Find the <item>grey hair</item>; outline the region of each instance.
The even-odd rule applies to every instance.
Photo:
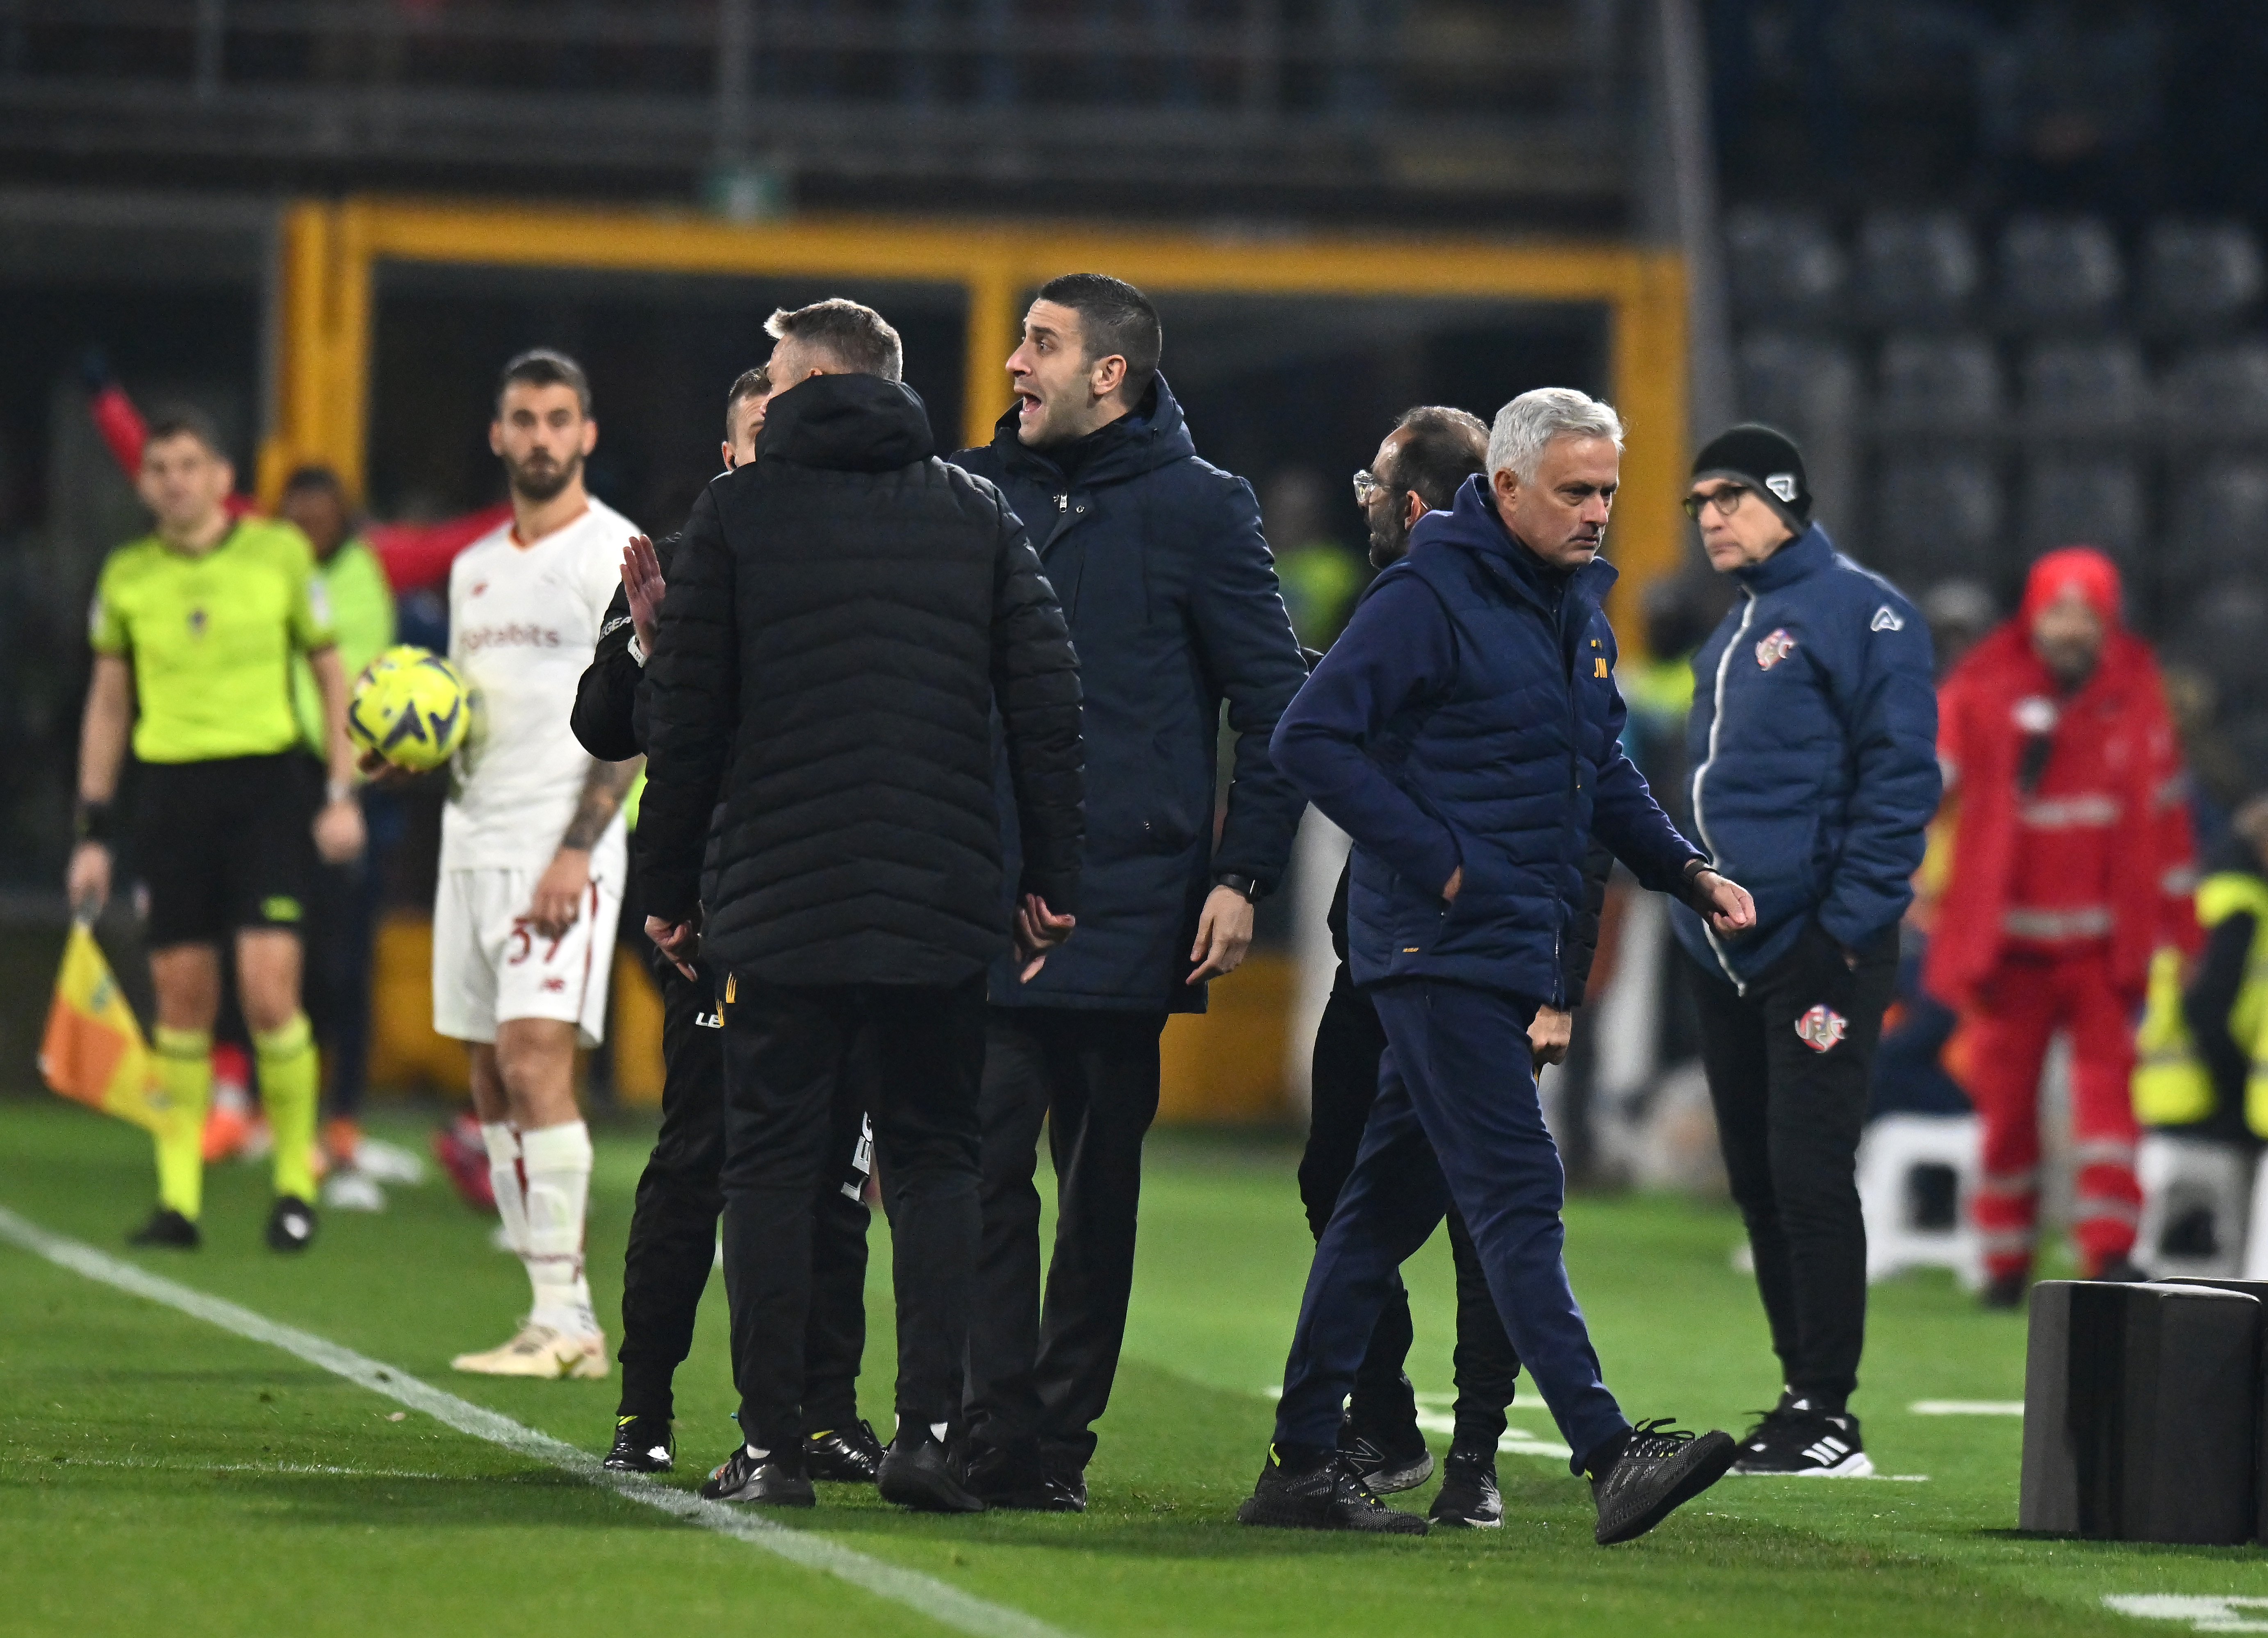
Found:
[[[1557,437],[1610,437],[1618,452],[1624,447],[1624,429],[1614,408],[1572,388],[1544,387],[1524,393],[1506,404],[1496,415],[1488,442],[1488,462],[1491,474],[1509,468],[1523,484],[1534,481],[1545,448]]]

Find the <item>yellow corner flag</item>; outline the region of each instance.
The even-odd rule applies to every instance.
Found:
[[[153,1085],[151,1055],[139,1025],[87,924],[75,921],[66,947],[40,1051],[40,1067],[50,1088],[56,1093],[154,1131],[162,1119],[160,1095]]]

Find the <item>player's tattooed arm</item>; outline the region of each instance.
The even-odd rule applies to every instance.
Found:
[[[642,756],[620,762],[593,761],[587,773],[574,816],[564,832],[560,847],[586,851],[593,848],[620,809],[622,799],[644,763]]]

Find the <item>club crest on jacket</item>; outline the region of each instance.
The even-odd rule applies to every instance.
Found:
[[[1760,668],[1768,671],[1793,652],[1797,645],[1795,639],[1783,628],[1777,628],[1758,641],[1756,646],[1756,657]]]
[[[1822,1003],[1815,1005],[1796,1020],[1794,1029],[1800,1039],[1817,1052],[1825,1053],[1839,1043],[1848,1032],[1845,1017]]]

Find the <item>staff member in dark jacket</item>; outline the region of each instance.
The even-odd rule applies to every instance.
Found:
[[[1077,644],[1084,684],[1089,837],[1079,938],[1027,986],[996,964],[985,1078],[985,1231],[967,1392],[970,1485],[999,1505],[1076,1511],[1119,1356],[1132,1274],[1143,1138],[1159,1104],[1159,1038],[1169,1011],[1204,1010],[1206,981],[1238,966],[1252,937],[1252,902],[1281,879],[1304,802],[1269,761],[1268,736],[1305,674],[1248,484],[1201,460],[1158,364],[1162,337],[1155,310],[1132,285],[1099,275],[1070,275],[1042,286],[1007,368],[1018,398],[988,447],[961,452],[954,461],[996,483],[1027,519]],[[1045,1120],[1057,1180],[1057,1230],[1042,1314],[1035,1148]],[[1240,739],[1218,845],[1214,840],[1217,743],[1222,701]]]
[[[1757,924],[1741,937],[1724,936],[1688,910],[1673,913],[1701,1024],[1703,1055],[1732,1192],[1742,1212],[1785,1387],[1778,1404],[1742,1443],[1741,1472],[1862,1476],[1874,1471],[1846,1402],[1856,1385],[1866,1310],[1866,1243],[1854,1169],[1882,1017],[1894,991],[1900,925],[1940,790],[1929,630],[1913,606],[1887,582],[1842,556],[1815,522],[1800,452],[1778,431],[1749,424],[1731,429],[1699,452],[1688,499],[1713,569],[1734,577],[1742,595],[1693,660],[1697,692],[1688,730],[1695,824],[1714,863],[1753,888]]]
[[[1528,1032],[1539,1007],[1566,1005],[1564,942],[1582,906],[1586,839],[1595,833],[1649,888],[1693,896],[1727,932],[1745,927],[1754,914],[1744,890],[1712,871],[1663,814],[1617,743],[1626,712],[1611,675],[1616,650],[1599,603],[1615,572],[1596,558],[1617,482],[1622,426],[1611,408],[1568,388],[1526,393],[1500,411],[1491,435],[1489,480],[1469,479],[1451,510],[1419,519],[1408,558],[1383,573],[1279,725],[1271,750],[1278,765],[1354,840],[1349,941],[1356,981],[1369,989],[1391,1048],[1359,1158],[1316,1251],[1287,1364],[1273,1445],[1241,1522],[1261,1525],[1424,1533],[1425,1522],[1381,1503],[1335,1447],[1338,1415],[1397,1269],[1456,1204],[1470,1228],[1503,1323],[1594,1490],[1602,1545],[1640,1534],[1722,1475],[1735,1453],[1731,1437],[1631,1427],[1606,1388],[1561,1260],[1563,1172],[1537,1098]]]
[[[859,1040],[873,1048],[873,1120],[893,1232],[899,1357],[896,1434],[878,1477],[885,1499],[934,1511],[982,1509],[947,1472],[941,1434],[956,1413],[980,1216],[978,1091],[984,1054],[984,974],[1012,942],[1003,882],[991,720],[998,709],[1023,841],[1013,939],[1027,977],[1067,932],[1080,875],[1082,779],[1077,657],[1021,525],[991,486],[935,459],[924,408],[902,384],[900,338],[872,309],[834,299],[771,319],[773,398],[754,463],[713,480],[688,524],[663,609],[650,685],[650,778],[637,837],[652,934],[671,958],[688,963],[697,940],[723,979],[725,1069],[725,1259],[743,1442],[703,1488],[713,1498],[809,1506],[801,1427],[814,1188]],[[715,892],[698,930],[703,848],[721,796]]]
[[[716,977],[703,959],[690,978],[648,943],[649,964],[662,991],[665,1076],[660,1130],[637,1186],[624,1260],[621,1395],[607,1467],[621,1472],[667,1472],[674,1466],[674,1371],[690,1352],[699,1302],[711,1275],[722,1198],[718,1179],[725,1156],[722,1039]],[[808,1478],[871,1483],[882,1459],[879,1441],[858,1414],[856,1382],[864,1352],[867,1211],[862,1197],[872,1155],[862,1107],[845,1103],[830,1152],[842,1164],[823,1167],[813,1202],[813,1294],[806,1349],[805,1463]],[[645,753],[642,682],[677,537],[654,543],[637,537],[624,555],[623,587],[610,604],[593,661],[580,681],[571,724],[585,750],[605,760],[622,760]],[[728,471],[753,459],[753,440],[763,423],[770,384],[762,366],[744,372],[728,390],[722,458]]]

